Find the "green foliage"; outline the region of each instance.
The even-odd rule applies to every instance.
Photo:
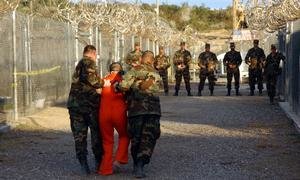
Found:
[[[232,20],[231,7],[228,7],[225,9],[214,10],[204,6],[205,5],[191,7],[186,4],[182,4],[182,6],[172,5],[164,5],[166,4],[160,6],[160,16],[166,19],[170,22],[171,25],[179,30],[184,30],[185,26],[189,25],[193,28],[199,31],[205,31],[221,29],[232,29]],[[143,8],[147,9],[151,9],[152,6],[143,4]],[[189,21],[186,21],[186,16],[188,16]],[[152,8],[153,10],[155,6],[153,4]]]

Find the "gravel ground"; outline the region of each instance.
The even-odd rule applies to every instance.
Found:
[[[161,97],[163,115],[161,121],[162,135],[157,144],[151,163],[145,168],[149,179],[168,179],[172,180],[193,179],[295,179],[300,179],[300,137],[291,122],[285,115],[278,105],[269,105],[267,96],[257,96],[251,97],[247,96],[235,97],[237,96],[226,97],[224,87],[217,87],[215,96],[187,97],[183,91],[179,97]],[[105,177],[94,174],[87,177],[81,176],[79,172],[79,167],[74,155],[74,143],[70,131],[67,110],[63,107],[50,107],[39,113],[23,119],[26,123],[6,134],[0,136],[0,179],[125,179],[133,179],[131,174],[132,168],[132,161],[112,176]],[[92,156],[90,152],[90,164],[93,164]],[[247,95],[247,90],[243,89],[242,93]],[[208,94],[206,89],[204,95]]]

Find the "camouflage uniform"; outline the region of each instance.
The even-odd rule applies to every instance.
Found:
[[[179,92],[181,82],[182,80],[182,76],[183,76],[187,92],[190,96],[191,87],[190,86],[190,80],[189,65],[191,61],[192,58],[190,52],[186,50],[179,50],[175,52],[173,60],[173,64],[175,65],[175,77],[176,81],[175,90],[175,95],[178,95],[178,90]]]
[[[154,66],[157,71],[158,69],[159,74],[161,77],[163,82],[164,88],[164,92],[167,94],[169,92],[168,83],[168,73],[167,69],[170,67],[169,58],[168,56],[162,55],[158,55],[155,57]]]
[[[254,95],[255,85],[257,82],[259,91],[260,95],[262,93],[263,85],[262,63],[263,62],[265,58],[265,55],[264,50],[258,47],[252,47],[248,52],[245,58],[245,62],[248,64],[250,64],[249,67],[249,81],[250,91],[250,95]]]
[[[234,76],[236,93],[238,95],[239,88],[240,82],[240,75],[239,66],[241,65],[242,61],[241,55],[240,52],[233,50],[231,50],[225,54],[223,61],[223,63],[227,68],[227,83],[228,95],[230,95],[231,88],[231,84],[233,76]]]
[[[285,60],[285,58],[280,52],[276,52],[275,54],[270,53],[267,57],[265,63],[265,69],[264,74],[266,78],[267,84],[267,89],[268,95],[270,98],[270,102],[273,103],[273,100],[276,94],[276,89],[277,77],[281,72],[279,66],[281,60]]]
[[[103,86],[103,81],[101,81],[96,71],[96,67],[95,62],[87,57],[83,57],[79,62],[76,68],[72,78],[72,82],[68,100],[67,105],[69,112],[71,124],[71,130],[72,130],[75,142],[75,147],[76,155],[80,162],[86,161],[87,152],[87,137],[88,127],[90,128],[92,148],[96,161],[100,162],[102,154],[102,146],[98,122],[99,96],[95,90]]]
[[[215,72],[215,67],[211,66],[212,65],[216,66],[218,62],[217,58],[215,54],[211,52],[201,52],[198,58],[198,64],[200,68],[200,72],[199,76],[200,80],[198,88],[198,95],[201,95],[201,91],[203,90],[205,83],[206,78],[208,78],[209,84],[209,88],[211,95],[213,94],[215,82],[216,81]]]
[[[161,114],[160,101],[158,96],[154,94],[159,91],[160,78],[159,74],[157,74],[155,69],[150,65],[143,64],[133,68],[125,74],[124,79],[120,85],[121,89],[127,91],[128,111],[128,130],[129,136],[131,140],[131,154],[133,158],[135,164],[141,160],[144,164],[149,164],[150,160],[152,154],[157,140],[160,136],[160,118]]]
[[[134,64],[140,64],[141,57],[143,53],[142,51],[138,51],[134,50],[134,51],[129,52],[125,60],[126,65],[125,66],[125,71],[129,71],[133,65]]]

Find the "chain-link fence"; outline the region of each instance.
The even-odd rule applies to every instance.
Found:
[[[279,92],[283,99],[288,102],[293,112],[300,116],[300,75],[299,77],[300,71],[300,48],[299,44],[300,40],[300,20],[296,20],[298,21],[289,22],[284,30],[280,31],[278,35],[278,39],[280,51],[284,53],[287,57],[283,73],[279,78],[279,82],[278,86]]]
[[[115,32],[103,32],[96,28],[91,28],[89,33],[76,33],[75,29],[68,23],[58,22],[50,19],[25,15],[13,12],[0,17],[0,55],[1,59],[0,64],[1,70],[0,83],[0,124],[7,118],[10,124],[19,123],[17,120],[19,116],[31,114],[46,105],[66,100],[69,90],[71,82],[71,76],[76,64],[82,55],[83,48],[87,44],[91,44],[95,45],[98,51],[99,58],[97,63],[99,67],[99,72],[102,77],[107,74],[109,64],[114,61],[122,61],[129,51],[133,49],[134,42],[140,41],[143,50],[149,49],[157,53],[158,44],[148,38],[144,38],[137,36],[125,35]]]
[[[70,85],[70,75],[75,63],[74,46],[75,37],[71,32],[69,25],[64,23],[59,23],[48,19],[38,18],[23,15],[13,12],[0,18],[0,22],[1,26],[0,31],[0,56],[2,57],[0,62],[1,72],[1,85],[0,89],[1,103],[1,112],[6,114],[8,119],[16,119],[20,116],[30,114],[38,108],[43,108],[45,104],[65,99]]]

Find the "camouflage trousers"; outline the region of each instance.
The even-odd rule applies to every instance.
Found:
[[[164,87],[164,91],[165,93],[169,92],[168,83],[168,74],[167,70],[163,70],[165,71],[159,71],[159,75],[161,76],[163,83]]]
[[[175,73],[176,84],[175,87],[175,91],[179,91],[181,82],[182,81],[182,77],[184,78],[185,86],[187,91],[190,91],[191,90],[190,83],[190,76],[189,69],[185,69],[182,71],[178,71],[178,69]]]
[[[278,75],[269,76],[271,75],[267,76],[266,75],[266,79],[267,83],[266,84],[267,88],[268,96],[273,98],[274,96],[275,98],[276,92],[277,76]]]
[[[227,71],[227,88],[230,89],[231,89],[231,85],[233,77],[234,77],[235,85],[235,89],[239,89],[240,83],[240,72],[238,68],[228,68]]]
[[[76,155],[79,160],[85,160],[88,153],[87,148],[87,141],[88,127],[90,128],[91,138],[91,144],[93,153],[96,161],[100,162],[102,157],[103,152],[102,145],[102,141],[100,136],[98,120],[98,111],[87,113],[80,112],[80,110],[76,108],[70,108],[69,111],[71,128],[75,142],[75,149]]]
[[[216,79],[214,73],[215,72],[202,72],[201,74],[201,71],[199,76],[200,80],[198,88],[198,92],[201,92],[204,88],[205,82],[207,77],[209,84],[209,90],[212,91],[214,90],[214,87]]]
[[[156,115],[138,115],[140,116],[129,117],[128,122],[128,132],[131,142],[131,153],[134,163],[138,163],[136,162],[141,161],[145,164],[148,164],[152,155],[154,148],[156,144],[156,140],[160,137],[160,116]]]
[[[249,69],[249,82],[250,90],[253,91],[255,90],[255,84],[257,83],[258,88],[261,92],[263,88],[263,77],[262,70],[260,69]]]

